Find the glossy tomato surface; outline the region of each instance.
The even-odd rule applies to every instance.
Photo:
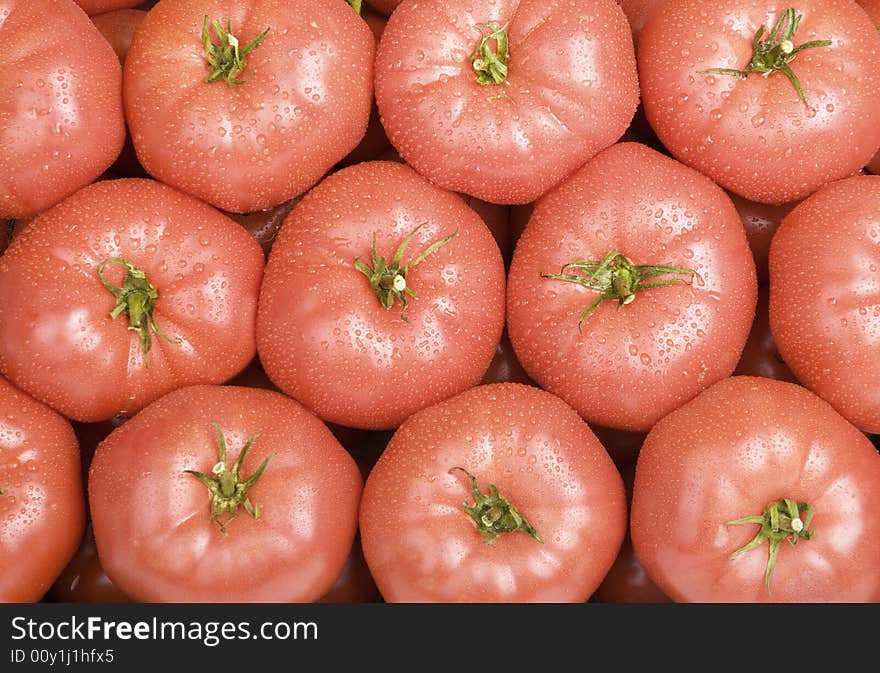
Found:
[[[347,4],[336,0],[161,0],[151,10],[135,36],[125,67],[125,103],[127,120],[140,161],[151,175],[227,211],[248,212],[273,207],[304,192],[359,143],[365,132],[371,103],[374,42],[370,29]],[[205,17],[230,30],[242,50],[267,30],[264,38],[246,55],[240,73],[205,82],[213,73],[207,59],[202,33]],[[215,28],[209,29],[209,39],[221,45]]]
[[[271,381],[326,420],[351,427],[379,429],[394,428],[415,411],[479,383],[492,358],[504,324],[504,265],[497,245],[485,224],[457,195],[430,184],[407,166],[390,162],[366,162],[335,172],[302,199],[285,221],[270,255],[260,296],[257,331],[259,357]],[[371,251],[375,243],[377,255],[390,265],[406,236],[415,232],[400,260],[402,267],[418,258],[434,244],[454,236],[405,273],[405,287],[416,296],[408,296],[405,310],[397,297],[386,309],[366,274],[355,266],[355,259],[376,270]]]
[[[716,384],[686,405],[659,421],[649,433],[637,463],[631,513],[631,531],[634,549],[652,580],[675,601],[683,602],[874,602],[880,599],[880,541],[871,533],[870,513],[880,507],[880,455],[868,439],[823,401],[799,385],[751,377],[731,377]],[[812,506],[814,516],[801,518],[804,535],[794,546],[782,538],[767,587],[764,579],[770,555],[769,542],[730,558],[761,531],[760,523],[731,523],[744,517],[761,516],[769,504],[785,499]]]
[[[639,36],[647,21],[653,12],[666,0],[617,0],[623,10],[630,24],[636,44]]]
[[[121,94],[121,69],[114,52],[85,14],[69,0],[3,0],[0,4],[0,39],[4,46],[0,63],[0,218],[17,218],[37,214],[94,180],[114,162],[122,147],[125,133]]]
[[[802,0],[792,5],[797,28],[786,42],[794,57],[786,66],[799,80],[804,100],[782,69],[765,76],[757,70],[743,78],[729,74],[701,72],[712,69],[745,70],[752,59],[756,32],[765,27],[761,40],[776,35],[780,50],[791,21],[783,14],[790,6],[769,0],[720,0],[708,3],[697,0],[669,0],[647,23],[639,40],[639,72],[646,115],[663,144],[680,160],[708,175],[723,187],[753,201],[779,204],[804,198],[828,181],[849,176],[866,164],[880,146],[880,36],[866,14],[851,0]],[[827,40],[831,44],[793,51],[808,43]],[[773,33],[781,16],[784,20],[778,32]]]
[[[623,483],[610,458],[584,421],[559,398],[533,387],[514,383],[480,386],[412,415],[397,431],[368,477],[361,505],[360,526],[365,557],[385,601],[392,602],[584,602],[602,580],[616,556],[627,523]],[[473,475],[483,496],[493,487],[530,524],[542,542],[520,530],[499,533],[490,545],[463,507],[476,505],[470,479],[458,467]]]
[[[631,34],[623,12],[613,0],[551,0],[450,0],[444,3],[411,2],[401,5],[390,18],[378,49],[376,64],[376,98],[386,132],[392,144],[410,165],[438,185],[495,203],[526,203],[537,198],[623,134],[638,103],[638,85]],[[480,84],[471,57],[490,30],[488,24],[506,28],[509,57],[502,83]]]
[[[85,506],[76,438],[69,422],[54,411],[20,391],[0,376],[0,556],[3,560],[3,569],[0,573],[0,602],[35,602],[40,600],[64,568],[78,547],[85,523]]]
[[[169,393],[112,433],[99,447],[92,464],[89,481],[90,506],[100,562],[115,585],[135,600],[150,602],[286,602],[313,601],[330,589],[342,569],[354,539],[362,480],[356,464],[322,422],[295,401],[272,391],[226,386],[195,386]],[[227,448],[226,474],[232,471],[245,444],[254,439],[239,469],[241,480],[253,476],[268,458],[264,471],[245,493],[258,517],[251,516],[242,503],[234,520],[228,511],[212,521],[212,498],[207,486],[187,469],[212,477],[217,474],[220,449],[217,427],[221,428]]]
[[[829,185],[804,201],[784,220],[772,242],[770,254],[770,326],[781,355],[802,383],[828,402],[853,423],[866,432],[880,433],[880,361],[877,356],[880,339],[880,176],[856,176]]]
[[[39,216],[16,239],[0,259],[0,371],[18,385],[73,420],[97,421],[131,414],[166,392],[187,384],[223,382],[245,367],[255,354],[254,324],[264,259],[259,246],[242,227],[198,200],[152,180],[130,179],[95,182]],[[150,302],[155,329],[146,317],[135,320],[142,330],[131,330],[131,315]],[[113,315],[121,301],[102,281],[97,271],[106,262],[101,274],[118,292],[126,287],[125,311]],[[149,288],[137,289],[137,282],[149,284],[156,296],[148,300]]]
[[[112,47],[122,65],[124,62],[131,45],[134,33],[146,15],[146,11],[135,9],[118,9],[93,17],[92,21]]]
[[[612,146],[539,201],[515,249],[508,280],[508,332],[519,362],[538,384],[566,400],[589,422],[623,430],[646,431],[660,418],[733,370],[746,340],[753,317],[756,298],[755,268],[739,218],[729,198],[705,176],[636,142]],[[676,280],[674,284],[637,291],[634,298],[622,306],[618,300],[603,301],[581,320],[584,311],[603,294],[576,283],[541,275],[558,274],[571,262],[604,260],[610,253],[619,253],[638,266],[665,266],[693,271],[649,277],[645,283]],[[565,274],[587,278],[589,273],[567,268]]]
[[[880,29],[880,0],[858,0],[861,5],[876,26]],[[873,174],[880,174],[880,152],[878,152],[868,164],[867,167]]]

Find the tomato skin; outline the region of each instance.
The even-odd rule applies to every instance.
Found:
[[[402,0],[369,0],[369,6],[384,15],[390,16]]]
[[[761,286],[758,293],[758,299],[755,318],[747,341],[735,370],[734,374],[738,375],[757,376],[795,383],[799,382],[796,377],[780,355],[770,328],[769,313],[769,287]]]
[[[733,370],[748,336],[756,300],[755,268],[740,221],[730,200],[715,184],[694,170],[637,143],[621,143],[607,149],[561,185],[539,200],[514,252],[508,279],[508,330],[514,350],[525,370],[539,385],[569,402],[588,422],[629,431],[646,431],[660,418]],[[616,301],[603,301],[579,326],[579,316],[598,295],[575,283],[543,278],[541,273],[558,273],[564,264],[580,260],[600,260],[614,250],[640,265],[659,264],[694,269],[699,279],[639,292],[632,303],[620,307]]]
[[[587,6],[579,0],[449,0],[443,3],[406,3],[393,12],[380,43],[376,60],[376,99],[389,140],[411,166],[434,183],[497,204],[522,204],[536,199],[622,135],[631,120],[639,99],[631,32],[622,11],[612,0],[595,0]],[[506,85],[480,85],[469,57],[482,39],[476,26],[494,21],[508,26],[510,58]]]
[[[359,143],[366,130],[372,97],[373,35],[365,22],[343,3],[333,0],[162,0],[152,8],[135,36],[125,66],[124,88],[126,115],[138,158],[151,175],[224,210],[244,213],[274,207],[306,191]],[[231,21],[233,32],[243,46],[269,28],[264,40],[247,56],[241,85],[204,81],[210,73],[201,36],[204,16],[224,22]]]
[[[0,491],[0,556],[4,561],[0,579],[0,602],[35,602],[40,600],[64,568],[78,547],[85,523],[85,504],[80,473],[80,462],[76,439],[69,422],[53,410],[22,392],[0,376]]]
[[[320,598],[318,602],[325,603],[371,603],[380,601],[381,596],[372,578],[365,560],[358,536],[356,536],[351,551],[339,576],[329,591]]]
[[[659,421],[649,433],[637,462],[631,514],[631,533],[635,551],[652,580],[677,602],[871,602],[880,599],[880,541],[871,532],[870,513],[880,506],[880,456],[867,438],[825,402],[801,386],[767,379],[737,376],[720,381],[687,404]],[[742,517],[760,515],[768,504],[783,497],[809,503],[816,509],[809,528],[815,532],[812,540],[801,539],[795,547],[783,541],[770,580],[769,595],[763,580],[769,552],[767,543],[730,560],[730,555],[748,543],[759,529],[755,524],[726,524]]]
[[[145,602],[297,602],[316,600],[330,589],[343,567],[354,539],[362,481],[356,464],[335,439],[325,425],[295,401],[272,391],[228,386],[193,386],[168,393],[115,431],[98,447],[90,472],[89,497],[99,558],[112,582],[133,599]],[[209,492],[197,478],[182,471],[191,468],[209,474],[218,457],[218,441],[213,421],[225,432],[230,464],[250,437],[259,433],[243,463],[240,474],[251,476],[266,457],[275,452],[260,478],[247,493],[252,503],[260,505],[260,516],[255,520],[243,510],[228,524],[225,538],[211,517]]]
[[[92,527],[88,525],[79,549],[48,592],[47,597],[55,602],[76,603],[122,603],[130,601],[112,582],[103,570],[98,557]]]
[[[792,210],[796,203],[791,203],[778,205],[764,204],[747,200],[733,193],[728,194],[736,207],[744,226],[746,234],[755,262],[759,284],[766,284],[769,280],[768,262],[770,245],[774,235],[784,217]]]
[[[647,23],[639,40],[639,72],[646,115],[663,144],[680,160],[707,175],[723,187],[752,201],[779,204],[802,199],[829,181],[851,175],[867,163],[880,146],[880,36],[866,16],[851,0],[802,0],[793,6],[802,19],[792,40],[795,46],[814,40],[832,40],[832,46],[811,48],[800,52],[790,65],[801,83],[808,105],[804,104],[784,72],[775,72],[766,77],[756,72],[743,79],[721,74],[698,74],[701,69],[746,67],[752,58],[754,35],[763,24],[771,31],[785,6],[770,0],[758,0],[745,4],[738,0],[720,0],[708,4],[699,0],[669,0]]]
[[[81,10],[68,0],[5,0],[0,35],[4,48],[0,64],[0,205],[0,218],[19,218],[39,213],[95,179],[112,164],[122,148],[125,133],[121,95],[121,68],[111,48]]]
[[[386,602],[576,602],[585,601],[604,577],[617,552],[627,524],[623,481],[603,448],[588,427],[568,405],[545,391],[519,384],[496,384],[477,387],[411,415],[398,429],[367,479],[361,504],[360,527],[366,561]],[[462,502],[474,503],[469,482],[460,472],[448,473],[452,467],[462,467],[474,475],[483,494],[491,483],[533,525],[544,544],[519,531],[502,534],[489,546],[462,508]]]
[[[880,254],[880,176],[853,176],[828,185],[804,201],[786,217],[773,239],[770,252],[770,327],[781,355],[801,383],[828,402],[852,423],[866,432],[880,433],[880,362],[877,358],[877,335],[880,328],[880,285],[877,280]]]
[[[491,362],[481,381],[482,384],[499,383],[519,383],[536,386],[517,359],[505,329],[502,334]]]
[[[0,371],[14,383],[73,420],[98,421],[131,414],[168,391],[193,383],[218,383],[231,378],[255,356],[254,323],[264,260],[258,244],[238,225],[205,204],[153,180],[127,179],[95,182],[39,216],[15,240],[0,259]],[[153,317],[172,343],[155,336],[145,360],[139,335],[130,329],[127,316],[110,317],[118,299],[103,286],[96,272],[98,265],[112,257],[122,257],[141,269],[159,294]],[[105,277],[119,287],[125,272],[115,263],[104,269]]]
[[[85,12],[91,16],[107,13],[118,10],[124,10],[133,8],[143,4],[143,0],[74,0]]]
[[[477,384],[489,365],[504,324],[504,266],[498,247],[484,223],[458,196],[432,185],[407,166],[391,162],[365,162],[336,172],[307,194],[286,219],[271,252],[261,290],[257,326],[257,342],[260,359],[270,379],[283,391],[303,403],[325,420],[354,428],[393,429],[413,412]],[[405,263],[457,229],[455,237],[408,272],[405,283],[418,296],[410,299],[403,321],[401,304],[396,300],[390,310],[382,306],[367,277],[352,264],[356,258],[369,262],[374,234],[379,255],[390,261],[401,242],[417,225],[421,225],[402,259]]]
[[[665,0],[617,0],[623,10],[631,26],[635,42],[637,47],[638,37],[650,17],[654,12]]]
[[[859,3],[866,12],[873,22],[876,27],[880,30],[880,0],[858,0]],[[868,170],[875,174],[880,174],[880,153],[879,151],[867,165]]]
[[[113,48],[121,65],[123,64],[131,44],[135,31],[146,16],[146,11],[134,9],[119,9],[92,17],[92,21],[104,37]]]
[[[267,258],[276,237],[284,220],[300,199],[296,198],[275,207],[245,214],[226,212],[226,215],[243,226],[260,245],[266,258]]]

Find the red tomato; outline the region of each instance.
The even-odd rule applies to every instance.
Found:
[[[868,439],[826,403],[801,386],[762,378],[732,377],[718,383],[656,424],[649,433],[637,463],[631,513],[631,531],[634,549],[651,578],[671,598],[680,602],[872,602],[880,599],[880,538],[873,535],[870,514],[880,508],[880,455]]]
[[[643,101],[648,118],[663,144],[680,160],[708,175],[723,187],[753,201],[779,204],[804,198],[830,180],[851,175],[867,163],[880,146],[880,34],[852,0],[801,0],[791,8],[774,0],[719,0],[709,3],[698,0],[669,0],[647,23],[639,40],[639,70]]]
[[[495,203],[526,203],[537,198],[623,134],[638,103],[638,85],[631,34],[623,13],[613,0],[595,0],[587,5],[577,0],[449,0],[445,2],[408,2],[393,13],[380,43],[376,60],[376,99],[388,137],[407,162],[436,184]]]
[[[69,423],[57,413],[13,387],[0,376],[0,558],[4,561],[0,576],[0,602],[36,602],[45,594],[77,549],[85,523],[85,509],[76,438]]]
[[[855,176],[829,185],[805,200],[786,217],[773,240],[770,253],[770,326],[781,355],[801,383],[830,403],[851,422],[866,432],[880,433],[880,359],[876,356],[880,330],[880,176]]]
[[[318,602],[325,603],[364,603],[379,602],[381,597],[364,558],[359,538],[357,535],[340,574],[331,588]]]
[[[760,286],[758,294],[758,300],[753,325],[744,349],[733,374],[757,376],[796,383],[797,379],[780,355],[770,328],[769,315],[769,292],[767,286]]]
[[[631,538],[627,531],[616,560],[593,596],[598,602],[607,603],[667,603],[671,600],[657,587],[647,574],[633,549]],[[628,502],[631,501],[635,461],[620,469],[626,490]]]
[[[875,25],[880,31],[880,0],[858,0],[859,3],[867,13]],[[880,151],[874,157],[867,165],[868,170],[876,174],[880,174]]]
[[[109,577],[123,592],[139,602],[295,602],[316,600],[329,590],[342,569],[354,539],[362,481],[356,464],[323,424],[298,403],[272,391],[227,386],[194,386],[175,391],[156,401],[110,435],[99,447],[90,470],[89,496],[98,554]]]
[[[91,525],[88,525],[79,549],[48,592],[47,597],[55,602],[78,603],[114,603],[129,602],[128,597],[117,588],[105,573],[98,557]]]
[[[120,63],[123,64],[130,48],[134,33],[137,28],[146,16],[146,11],[134,9],[119,9],[93,17],[92,21],[114,50]]]
[[[151,9],[134,38],[125,66],[125,111],[138,157],[151,175],[228,211],[251,212],[276,206],[307,190],[359,143],[366,130],[372,97],[373,37],[368,27],[346,3],[335,0],[162,0]],[[212,43],[217,69],[209,65],[205,39]],[[239,42],[238,61],[234,58],[232,40]],[[203,36],[205,16],[210,24]]]
[[[271,252],[261,290],[257,329],[259,357],[270,379],[283,391],[297,399],[328,421],[356,428],[381,429],[396,427],[411,413],[479,383],[492,358],[504,324],[504,266],[498,247],[484,223],[458,196],[434,186],[406,166],[391,162],[365,162],[336,172],[307,194],[286,219]]]
[[[769,278],[768,269],[768,259],[771,240],[783,218],[787,215],[796,204],[792,203],[779,205],[764,204],[747,200],[730,192],[731,199],[736,207],[745,228],[747,238],[755,261],[758,280],[760,284],[766,284]]]
[[[601,582],[615,558],[626,528],[626,507],[622,479],[600,443],[576,412],[555,396],[533,387],[516,384],[479,386],[412,415],[400,427],[368,477],[361,504],[360,527],[365,558],[385,601],[396,602],[584,602]]]
[[[647,21],[657,8],[664,0],[617,0],[619,5],[621,6],[630,24],[636,45],[639,36]]]
[[[114,162],[122,147],[125,133],[121,97],[121,69],[112,49],[82,11],[68,0],[4,0],[0,13],[0,39],[4,46],[0,64],[0,211],[0,218],[15,218],[33,215],[53,205],[94,180]]]
[[[660,418],[733,370],[745,343],[754,314],[756,285],[754,265],[737,212],[723,191],[701,174],[644,146],[626,142],[611,147],[539,201],[517,245],[508,277],[508,332],[519,361],[536,383],[566,400],[589,422],[623,430],[646,431]]]
[[[97,15],[110,12],[116,10],[128,9],[136,7],[143,4],[143,0],[74,0],[88,15]]]
[[[0,371],[17,385],[70,418],[86,422],[130,415],[166,392],[193,383],[222,383],[245,367],[255,354],[254,325],[264,259],[258,245],[241,227],[202,202],[151,180],[132,179],[95,182],[39,216],[18,236],[0,260]]]

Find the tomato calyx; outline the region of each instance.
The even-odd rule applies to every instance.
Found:
[[[746,517],[726,522],[728,525],[743,524],[760,524],[760,530],[749,543],[732,553],[730,557],[732,559],[761,546],[766,540],[769,544],[769,555],[764,576],[766,592],[770,595],[770,579],[778,556],[779,546],[783,540],[787,540],[794,546],[800,539],[811,540],[815,531],[808,529],[815,510],[809,503],[799,502],[789,499],[781,499],[767,505],[762,515]]]
[[[398,247],[390,263],[383,257],[378,254],[376,246],[376,235],[374,231],[371,255],[371,267],[357,257],[352,264],[369,279],[372,288],[383,307],[390,310],[396,298],[402,305],[401,319],[408,322],[405,312],[409,298],[418,297],[407,284],[406,277],[408,271],[423,261],[429,256],[444,246],[457,235],[458,230],[431,245],[415,258],[401,266],[403,256],[411,240],[423,225],[419,225],[407,234]]]
[[[484,538],[485,543],[490,545],[494,543],[499,535],[518,531],[524,533],[543,545],[543,541],[535,529],[517,510],[512,503],[500,496],[497,487],[493,484],[488,485],[489,495],[481,493],[477,484],[476,477],[463,468],[459,467],[454,467],[449,470],[450,475],[456,471],[460,471],[468,477],[475,502],[473,506],[469,506],[466,500],[462,505],[463,509],[472,519],[477,529]]]
[[[762,25],[755,34],[753,42],[753,54],[750,63],[742,70],[727,68],[715,68],[699,71],[700,74],[716,74],[733,76],[739,79],[744,79],[753,72],[762,73],[765,77],[776,71],[783,72],[795,88],[799,97],[807,108],[812,109],[808,104],[799,79],[788,64],[801,52],[806,49],[831,46],[832,40],[817,40],[808,42],[795,47],[792,40],[802,17],[796,14],[794,8],[788,8],[779,17],[772,31],[764,37],[768,27]]]
[[[196,470],[185,470],[184,472],[195,476],[208,488],[211,498],[211,520],[218,524],[224,537],[227,533],[226,526],[237,516],[239,507],[243,506],[248,514],[255,519],[260,517],[260,506],[252,503],[247,494],[248,490],[258,482],[275,452],[269,454],[250,477],[244,478],[240,475],[241,465],[249,450],[258,437],[258,433],[254,433],[243,447],[231,469],[227,468],[227,446],[224,434],[218,423],[214,422],[213,426],[217,432],[219,449],[219,460],[211,470],[214,476],[209,476]],[[225,515],[225,520],[220,519]]]
[[[245,82],[237,77],[243,72],[246,64],[245,60],[248,54],[262,42],[271,28],[266,28],[262,33],[244,46],[240,48],[239,40],[232,32],[231,21],[227,21],[225,30],[219,21],[209,22],[209,18],[205,14],[202,32],[202,40],[204,44],[205,57],[211,67],[211,72],[204,81],[208,83],[221,79],[232,85],[239,85]],[[211,25],[219,38],[219,45],[214,44],[210,32]]]
[[[152,346],[151,332],[169,343],[175,343],[157,327],[153,314],[155,303],[159,296],[158,291],[149,283],[144,272],[123,258],[111,257],[97,266],[97,274],[101,282],[117,299],[117,303],[110,313],[111,318],[114,319],[121,314],[128,316],[130,323],[128,329],[136,332],[140,337],[142,351],[147,365],[146,357]],[[121,288],[116,286],[104,277],[103,270],[109,264],[115,264],[127,269]]]
[[[580,314],[579,325],[605,300],[617,300],[619,308],[634,301],[637,292],[679,283],[692,283],[697,274],[690,268],[659,265],[635,265],[627,256],[615,251],[610,251],[601,261],[576,261],[564,265],[558,274],[540,274],[543,278],[575,283],[600,295]],[[688,275],[690,279],[672,278],[646,282],[657,277],[670,274],[679,275]],[[569,269],[578,271],[583,273],[565,273]]]
[[[508,37],[506,31],[508,24],[502,25],[496,22],[488,22],[475,26],[481,36],[480,41],[470,56],[472,66],[476,74],[476,78],[479,84],[484,85],[505,83],[508,71],[507,63],[508,55]]]

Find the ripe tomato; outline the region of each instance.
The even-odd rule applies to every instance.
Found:
[[[395,10],[383,35],[376,58],[376,99],[389,140],[411,166],[438,185],[495,203],[526,203],[537,198],[623,134],[638,103],[638,87],[631,33],[622,11],[613,0],[595,0],[587,5],[577,0],[449,0],[445,2],[409,2]]]
[[[739,375],[758,376],[795,383],[797,379],[780,355],[770,328],[769,315],[769,288],[761,285],[758,292],[758,299],[754,321],[748,338],[739,361],[733,373]]]
[[[128,9],[136,7],[142,4],[144,0],[74,0],[88,15],[98,15],[116,10]]]
[[[68,0],[4,0],[0,13],[0,39],[4,46],[0,62],[0,210],[0,218],[17,218],[37,214],[94,180],[114,162],[122,147],[125,133],[121,97],[121,69],[114,52],[81,10]]]
[[[791,7],[771,0],[744,3],[739,0],[669,0],[647,23],[639,40],[639,71],[645,112],[661,141],[676,158],[708,175],[723,187],[753,201],[779,204],[804,198],[830,180],[849,176],[866,164],[880,146],[880,36],[866,16],[851,0],[801,0]]]
[[[647,21],[656,8],[665,0],[618,0],[618,3],[622,8],[630,24],[636,45],[639,36]]]
[[[657,420],[733,370],[748,336],[756,300],[755,269],[741,223],[729,198],[707,178],[689,168],[642,145],[623,142],[604,151],[564,183],[539,200],[515,250],[508,279],[508,330],[517,358],[536,383],[566,400],[589,422],[618,429],[646,432]]]
[[[55,602],[78,603],[115,603],[128,602],[129,598],[117,588],[105,573],[98,557],[92,527],[88,524],[79,549],[50,589],[46,597]]]
[[[76,439],[70,424],[57,413],[13,387],[0,376],[0,558],[4,561],[0,576],[0,602],[36,602],[43,596],[64,568],[79,545],[85,522],[85,509]]]
[[[130,415],[167,391],[193,383],[222,383],[245,367],[255,354],[254,323],[264,258],[256,242],[238,225],[198,200],[151,180],[131,179],[95,182],[39,216],[16,239],[0,259],[0,371],[14,383],[73,420],[95,421]]]
[[[498,247],[484,223],[458,196],[432,185],[407,166],[391,162],[365,162],[336,172],[307,194],[286,219],[271,252],[261,290],[257,326],[257,342],[260,359],[270,379],[283,391],[297,399],[328,421],[356,428],[381,429],[396,427],[411,413],[479,383],[492,358],[504,324],[504,266]]]
[[[880,326],[880,176],[855,176],[828,185],[804,201],[786,217],[773,240],[770,253],[770,326],[781,356],[802,383],[828,402],[851,422],[866,432],[880,433],[880,361],[877,357],[877,345]]]
[[[873,22],[876,27],[880,30],[880,0],[858,0],[859,3],[867,13],[869,17]],[[867,164],[867,168],[873,173],[880,174],[880,152],[878,152],[871,161]]]
[[[330,589],[343,567],[354,540],[362,479],[355,463],[322,422],[295,401],[270,391],[230,386],[194,386],[169,392],[112,433],[99,447],[90,470],[89,499],[99,557],[110,579],[126,594],[138,601],[165,602],[295,602],[316,600]]]
[[[335,0],[161,0],[150,11],[135,36],[125,66],[124,88],[126,115],[138,157],[151,175],[228,211],[249,212],[274,207],[304,192],[359,143],[366,130],[372,97],[372,66],[375,48],[370,28],[345,3]]]
[[[643,445],[636,469],[631,516],[631,533],[636,554],[655,583],[676,602],[870,602],[880,600],[880,539],[871,534],[870,513],[880,508],[880,456],[869,440],[830,406],[801,386],[763,378],[731,377],[716,384],[654,425]]]
[[[747,200],[730,192],[731,199],[736,207],[745,228],[746,234],[755,262],[759,284],[765,284],[769,281],[768,260],[771,241],[782,220],[796,204],[792,203],[779,205],[764,204]]]
[[[104,37],[111,45],[120,63],[123,64],[130,48],[134,33],[137,28],[146,16],[146,11],[134,9],[119,9],[114,11],[110,11],[93,17],[92,21]]]
[[[400,426],[368,477],[361,502],[360,527],[365,558],[384,599],[390,602],[585,602],[602,580],[617,554],[626,526],[626,507],[622,479],[602,446],[577,413],[557,397],[533,387],[519,384],[481,385],[412,415]]]

